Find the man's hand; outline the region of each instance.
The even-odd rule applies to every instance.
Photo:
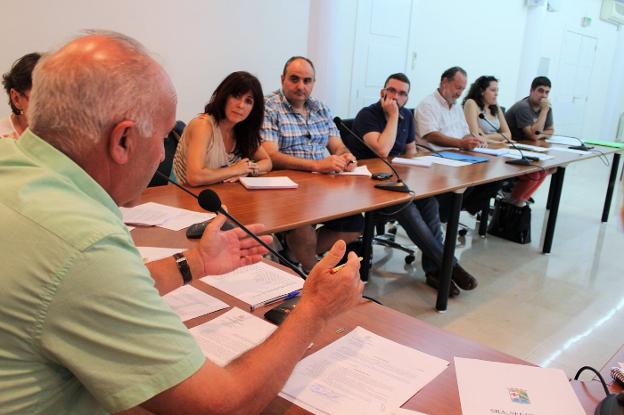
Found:
[[[206,228],[198,245],[190,250],[194,252],[201,261],[203,268],[202,276],[207,275],[217,275],[226,273],[234,270],[240,267],[258,262],[267,251],[265,248],[239,228],[227,231],[221,231],[221,226],[225,223],[226,219],[225,215],[219,214],[211,222]],[[254,224],[247,227],[256,234],[264,230],[264,225]],[[271,243],[273,237],[269,236],[259,236],[265,243]]]
[[[349,152],[345,152],[347,153],[343,153],[340,155],[345,161],[346,162],[345,171],[353,171],[357,165],[357,160],[354,155]]]
[[[549,98],[542,98],[540,101],[540,110],[546,110],[550,108],[550,103],[548,99]]]
[[[341,172],[345,170],[347,162],[343,157],[335,155],[331,155],[316,162],[316,166],[315,171],[323,173]]]
[[[351,308],[361,302],[364,285],[359,276],[360,263],[354,251],[349,253],[347,264],[339,271],[334,274],[330,271],[335,267],[343,256],[346,248],[345,241],[339,240],[332,247],[322,260],[312,269],[304,285],[301,299],[297,308],[309,308],[308,311],[326,321]]]
[[[390,98],[387,94],[383,94],[385,95],[381,99],[381,106],[387,119],[389,119],[393,117],[397,117],[399,113],[399,108],[398,104],[394,98]]]
[[[461,139],[460,144],[460,148],[466,150],[471,150],[475,148],[476,147],[480,146],[481,142],[479,139],[471,135],[466,135]]]

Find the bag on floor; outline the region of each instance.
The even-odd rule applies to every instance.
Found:
[[[529,206],[519,207],[498,199],[495,202],[494,212],[488,229],[488,233],[520,244],[526,244],[531,242],[531,210]]]

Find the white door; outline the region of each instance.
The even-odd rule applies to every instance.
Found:
[[[382,0],[361,0],[358,2],[354,53],[353,62],[351,92],[349,104],[349,118],[354,117],[360,109],[375,102],[379,97],[379,92],[387,76],[393,73],[406,71],[408,55],[408,44],[412,10],[412,0],[394,0],[390,2]]]
[[[588,99],[590,82],[597,48],[597,39],[574,32],[569,31],[564,34],[558,78],[553,79],[553,109],[555,132],[560,134],[581,137],[583,133],[585,110]]]

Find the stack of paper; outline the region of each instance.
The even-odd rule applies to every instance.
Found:
[[[225,366],[231,361],[245,352],[263,342],[277,327],[236,307],[235,307],[222,315],[210,321],[190,329],[191,333],[195,338],[205,356],[214,363],[220,366]]]
[[[200,280],[250,305],[252,310],[258,307],[272,303],[285,298],[290,295],[296,294],[303,286],[303,279],[263,262],[259,262],[255,264],[239,268],[229,273],[216,276],[206,276]]]
[[[456,372],[463,415],[500,414],[522,414],[545,415],[561,414],[572,415],[586,415],[571,386],[566,375],[562,370],[504,363],[493,362],[455,357]]]
[[[368,169],[366,165],[362,165],[355,168],[354,170],[350,171],[344,171],[337,174],[342,175],[347,175],[364,176],[371,177],[372,175],[370,171]]]
[[[190,285],[185,285],[163,296],[165,301],[180,318],[184,321],[220,310],[229,307],[226,303]]]
[[[121,207],[122,216],[125,224],[152,226],[157,226],[176,231],[183,229],[195,223],[210,220],[215,217],[215,214],[195,211],[172,207],[153,202],[149,202],[130,208]]]
[[[424,167],[430,167],[433,161],[429,158],[430,156],[425,157],[405,158],[400,157],[396,157],[392,159],[392,163],[395,164],[415,166]]]
[[[266,189],[290,189],[297,188],[298,184],[293,181],[288,177],[284,176],[275,176],[273,177],[240,177],[239,180],[242,185],[246,188],[251,190]]]
[[[358,326],[352,332],[302,360],[297,366],[279,395],[314,414],[371,414],[400,413],[399,407],[446,368],[449,362],[383,338]]]

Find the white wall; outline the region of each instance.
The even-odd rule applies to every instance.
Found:
[[[31,51],[44,51],[59,46],[85,28],[95,28],[119,31],[137,39],[158,55],[172,78],[178,92],[178,118],[187,121],[202,110],[214,89],[225,76],[234,70],[247,70],[258,76],[266,93],[279,87],[279,77],[284,61],[293,55],[307,53],[310,0],[238,0],[234,1],[218,0],[203,1],[181,0],[174,1],[160,0],[109,0],[100,2],[75,0],[33,0],[26,2],[5,2],[2,6],[2,23],[0,27],[0,71],[6,72],[15,59]],[[8,113],[8,105],[0,114]]]
[[[138,39],[158,55],[173,79],[179,95],[178,118],[187,121],[202,109],[217,84],[231,71],[245,69],[259,76],[266,94],[279,87],[279,77],[285,59],[296,54],[308,55],[316,62],[318,79],[314,95],[328,103],[336,115],[346,117],[356,115],[348,113],[352,73],[361,69],[353,67],[354,47],[358,0],[181,0],[174,2],[163,0],[146,0],[94,2],[75,0],[32,0],[25,3],[6,2],[3,6],[3,22],[0,26],[0,71],[4,72],[17,57],[34,50],[42,51],[60,45],[84,28],[103,28],[120,31]],[[491,74],[500,79],[500,103],[508,106],[521,97],[516,91],[520,75],[527,17],[526,0],[413,0],[413,26],[410,30],[409,49],[417,54],[417,60],[405,70],[412,82],[409,106],[414,106],[437,86],[441,72],[450,66],[461,65],[468,71],[470,83],[479,75]],[[546,13],[544,35],[534,49],[539,56],[550,58],[550,75],[553,80],[553,94],[557,95],[557,81],[563,34],[569,29],[598,38],[598,47],[582,135],[611,139],[617,118],[624,109],[624,86],[613,90],[614,85],[623,85],[623,71],[614,60],[624,38],[615,26],[599,21],[601,0],[567,0],[559,2],[560,10],[555,13]],[[580,24],[582,16],[593,17],[591,27],[582,28]]]

